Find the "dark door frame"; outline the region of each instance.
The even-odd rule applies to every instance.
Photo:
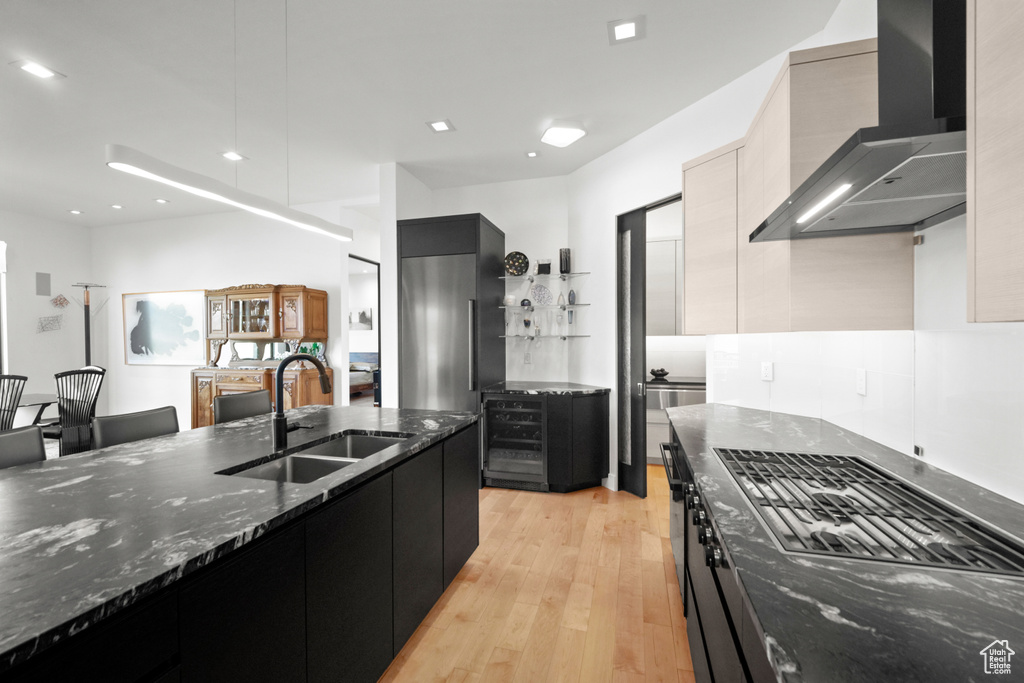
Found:
[[[617,333],[618,421],[617,453],[618,473],[618,488],[643,498],[647,495],[646,430],[646,250],[646,213],[681,200],[683,195],[679,193],[617,216],[616,247],[617,319],[619,328]],[[625,232],[629,233],[629,262],[625,264],[623,242]],[[629,321],[629,345],[625,343],[626,332],[623,323]],[[629,295],[625,295],[624,281],[628,271]],[[628,433],[624,428],[627,423],[629,427]]]
[[[377,282],[377,335],[378,355],[381,351],[381,317],[380,313],[381,309],[380,265],[380,263],[367,258],[351,254],[347,257],[372,265],[376,268]],[[351,272],[348,274],[351,276]]]

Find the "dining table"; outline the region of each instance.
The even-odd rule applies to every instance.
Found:
[[[19,408],[24,407],[36,407],[37,411],[31,423],[32,425],[39,424],[43,414],[47,407],[57,402],[57,395],[53,393],[23,393],[18,404]]]

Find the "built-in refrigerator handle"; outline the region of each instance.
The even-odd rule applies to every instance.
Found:
[[[475,300],[471,299],[468,302],[468,347],[469,351],[468,356],[469,367],[468,380],[468,391],[475,391],[476,387],[476,373],[475,350],[474,338],[475,324]]]

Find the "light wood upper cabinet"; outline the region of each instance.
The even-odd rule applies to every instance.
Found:
[[[683,183],[684,327],[684,334],[736,333],[737,329],[737,176],[739,143],[733,143],[683,166]]]
[[[865,40],[790,53],[749,130],[740,154],[737,243],[738,265],[738,331],[763,332],[810,330],[909,329],[913,326],[913,247],[911,234],[821,238],[749,244],[749,235],[858,128],[877,125],[877,41]]]
[[[1021,110],[1024,103],[1024,74],[1019,66],[1024,62],[1024,4],[1016,0],[968,0],[967,24],[967,320],[974,322],[1023,321],[1024,315],[1024,232],[1019,226],[1020,207],[1024,198],[1021,181],[1024,176],[1024,129],[1021,125]]]

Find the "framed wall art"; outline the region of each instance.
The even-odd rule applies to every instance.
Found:
[[[125,363],[143,365],[179,365],[202,366],[206,363],[204,343],[204,290],[187,290],[162,292],[128,293],[122,295],[123,307]]]

